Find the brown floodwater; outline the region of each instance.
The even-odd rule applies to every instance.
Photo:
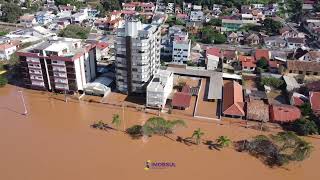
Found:
[[[283,168],[268,168],[255,158],[243,153],[236,152],[231,148],[226,148],[219,151],[209,149],[206,145],[190,146],[162,137],[152,137],[146,141],[138,140],[133,140],[121,132],[111,130],[107,132],[96,130],[89,127],[94,121],[102,120],[110,124],[113,113],[119,113],[121,117],[123,109],[103,104],[69,101],[67,103],[36,91],[24,90],[25,97],[29,113],[26,117],[20,114],[23,110],[23,106],[16,87],[8,86],[0,89],[0,180],[85,180],[92,179],[96,180],[115,179],[195,179],[210,180],[214,179],[261,180],[300,180],[304,179],[311,180],[320,178],[318,171],[320,156],[320,136],[306,139],[312,142],[315,148],[310,158],[301,163],[295,163]],[[222,135],[228,135],[233,141],[260,134],[259,131],[231,125],[217,125],[216,123],[189,118],[185,118],[189,128],[177,129],[175,134],[169,136],[175,140],[176,136],[189,137],[195,128],[201,128],[205,133],[204,140],[213,140]],[[131,109],[125,109],[125,125],[140,124],[153,115],[135,111]],[[177,167],[162,169],[152,169],[144,171],[145,160],[174,162]],[[173,117],[166,115],[170,119],[184,117]]]

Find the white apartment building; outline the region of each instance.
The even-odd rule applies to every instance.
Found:
[[[80,39],[61,38],[57,39],[52,39],[44,41],[24,49],[16,53],[19,55],[22,68],[21,68],[25,85],[28,88],[46,90],[57,92],[62,92],[66,91],[69,92],[82,91],[85,85],[96,77],[96,47],[92,44],[83,44]]]
[[[191,11],[190,14],[189,19],[190,17],[190,21],[193,21],[200,22],[204,20],[204,13],[201,11]]]
[[[148,107],[161,108],[165,107],[166,101],[168,97],[172,91],[173,87],[173,73],[169,71],[165,70],[159,70],[159,72],[155,74],[153,78],[147,87],[146,98],[146,104]]]
[[[186,32],[182,32],[182,31],[180,32],[175,34],[173,40],[172,61],[175,63],[180,63],[178,64],[186,63],[190,59],[191,49],[191,41],[192,40],[188,39],[188,33]]]
[[[160,40],[161,36],[160,31],[160,26],[151,24],[142,24],[136,16],[126,17],[125,23],[117,29],[117,35],[115,39],[116,59],[116,82],[117,88],[120,92],[128,94],[135,93],[145,93],[147,85],[157,71],[160,67]]]

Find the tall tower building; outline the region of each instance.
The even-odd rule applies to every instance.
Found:
[[[160,25],[142,24],[137,17],[131,17],[126,18],[124,25],[117,30],[117,35],[115,40],[116,56],[116,81],[117,89],[123,93],[129,94],[134,93],[146,93],[146,88],[155,73],[157,73],[160,67],[160,40],[161,36],[160,31]]]

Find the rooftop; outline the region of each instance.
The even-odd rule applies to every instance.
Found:
[[[296,120],[300,118],[301,116],[301,114],[300,109],[294,106],[290,105],[286,105],[282,104],[276,105],[275,104],[270,106],[270,112],[271,120],[275,122],[291,122]]]

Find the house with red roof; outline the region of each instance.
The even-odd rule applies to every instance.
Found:
[[[188,20],[189,18],[188,14],[179,13],[176,15],[176,19],[178,19],[184,21]]]
[[[238,117],[242,117],[245,116],[244,105],[243,96],[242,85],[235,81],[233,81],[225,84],[223,88],[223,94],[222,111],[224,116]]]
[[[255,59],[257,60],[261,60],[259,59],[265,58],[268,62],[270,59],[270,54],[268,49],[256,49],[255,54]]]
[[[244,71],[249,71],[251,72],[255,70],[256,66],[256,60],[254,56],[249,56],[239,55],[239,57],[238,58],[241,64],[243,72]]]
[[[10,41],[8,42],[7,42],[0,44],[0,60],[9,60],[11,55],[17,50],[20,43],[19,41]]]
[[[309,95],[311,107],[315,115],[320,116],[320,92],[309,92]]]
[[[221,54],[221,50],[220,48],[216,48],[210,47],[212,48],[207,48],[206,53],[206,60],[207,70],[213,70],[217,69],[220,59]]]
[[[284,123],[292,122],[297,120],[301,117],[301,113],[300,109],[296,107],[291,105],[277,104],[272,104],[274,105],[270,105],[270,110],[269,108],[270,116],[270,120],[271,122]]]
[[[191,98],[191,94],[183,92],[176,92],[173,96],[171,105],[172,105],[173,108],[179,109],[183,110],[189,108],[190,106]]]
[[[299,107],[305,103],[308,102],[308,98],[302,94],[295,92],[293,92],[290,99],[290,103],[291,105]]]
[[[97,42],[96,45],[96,57],[97,61],[99,61],[107,57],[107,56],[109,52],[109,44],[105,42]]]

